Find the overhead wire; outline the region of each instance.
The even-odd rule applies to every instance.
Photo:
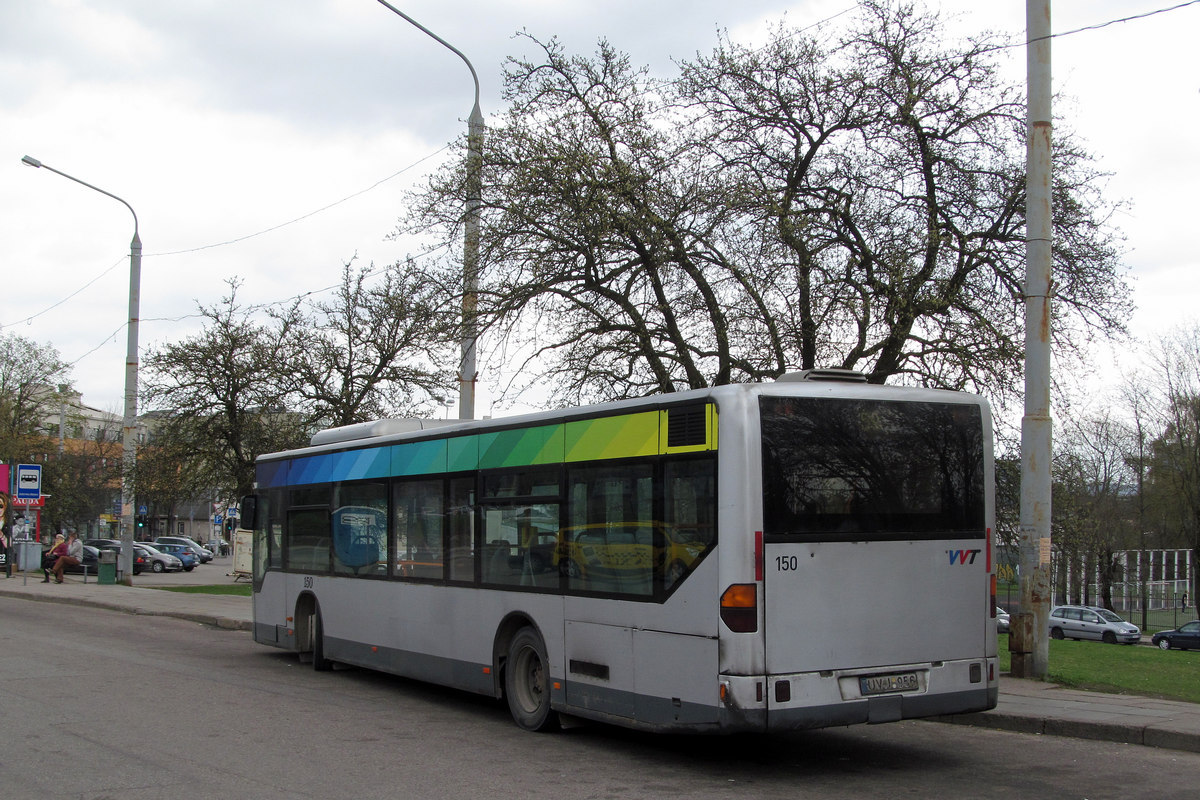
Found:
[[[336,207],[371,191],[449,149],[451,145],[447,144],[399,170],[354,193],[295,218],[252,233],[219,242],[178,250],[147,254],[143,257],[162,257],[187,254],[239,243],[291,226]],[[1176,11],[1191,6],[1200,4],[1200,0],[1189,0],[1175,5],[1051,34],[1043,38],[1055,39]],[[39,311],[15,322],[0,323],[0,330],[31,322],[75,297],[117,267],[126,259],[123,257],[69,295]],[[248,308],[259,310],[298,300],[337,288],[338,283],[323,288],[299,293],[283,300],[253,305]],[[796,30],[789,35],[798,35],[823,25],[859,7],[862,3],[856,3],[823,19]],[[97,345],[67,365],[72,367],[102,347],[127,324],[123,323],[113,333],[108,335]],[[1026,46],[1027,40],[981,49],[981,53]],[[180,321],[201,316],[196,313],[172,318],[150,318],[143,321]],[[447,245],[439,245],[415,257],[426,257]],[[379,270],[371,270],[368,275]]]
[[[144,254],[143,258],[163,257],[197,252],[238,243],[293,225],[336,207],[369,192],[411,170],[450,148],[449,143],[362,189],[333,202],[295,218],[246,235],[223,241],[180,250]],[[28,324],[71,300],[111,272],[127,260],[128,256],[123,255],[117,261],[68,295],[23,319],[0,324],[0,331],[23,324]],[[129,323],[126,322],[82,355],[66,365],[73,367],[106,344]],[[337,287],[333,286],[299,294],[284,300],[251,306],[253,310],[294,301],[308,295],[321,293]],[[142,318],[142,322],[165,321],[177,321],[203,316],[198,314],[188,314],[172,318]],[[438,250],[440,246],[421,253],[422,257]]]

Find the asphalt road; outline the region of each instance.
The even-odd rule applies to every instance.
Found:
[[[229,584],[235,582],[228,574],[234,565],[232,556],[217,556],[211,562],[194,567],[191,571],[157,573],[147,570],[133,577],[133,585],[142,587]]]
[[[915,722],[770,736],[712,737],[657,736],[592,724],[545,736],[515,729],[502,704],[360,669],[315,673],[288,654],[254,644],[245,632],[226,631],[178,620],[0,597],[0,673],[3,677],[4,743],[0,750],[0,796],[7,798],[344,798],[522,798],[842,798],[885,797],[1060,798],[1189,798],[1200,783],[1200,755],[1151,748]]]

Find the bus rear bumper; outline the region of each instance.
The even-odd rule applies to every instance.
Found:
[[[883,668],[811,672],[757,676],[722,676],[727,721],[733,727],[744,727],[736,721],[739,717],[751,727],[757,723],[769,731],[808,729],[866,723],[871,724],[988,710],[996,706],[999,692],[998,665],[995,657],[964,660],[901,665]]]

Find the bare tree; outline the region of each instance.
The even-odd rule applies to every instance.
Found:
[[[61,359],[53,346],[38,344],[16,334],[0,333],[0,462],[15,462],[28,459],[30,438],[43,436],[42,422],[46,407],[57,407],[58,398],[69,391],[68,381],[69,367]]]
[[[1099,579],[1099,603],[1112,609],[1112,584],[1125,578],[1116,554],[1141,544],[1133,505],[1136,476],[1130,468],[1131,432],[1128,426],[1106,411],[1094,416],[1067,420],[1056,439],[1054,517],[1056,544],[1067,563],[1082,562],[1086,567],[1077,576],[1081,586],[1087,583],[1094,567]]]
[[[341,283],[331,301],[302,301],[275,315],[280,330],[290,332],[288,347],[290,358],[284,375],[290,394],[309,415],[326,425],[345,425],[376,418],[417,413],[431,401],[440,401],[453,382],[450,347],[457,322],[441,291],[404,263],[377,270],[372,266],[354,271],[351,262],[344,265]]]
[[[556,42],[544,43],[538,60],[513,60],[506,73],[507,117],[491,131],[485,157],[482,312],[496,341],[529,354],[536,381],[548,379],[559,402],[609,398],[776,376],[788,368],[835,364],[861,369],[878,383],[893,377],[930,386],[982,389],[1001,399],[1019,391],[1023,334],[1024,206],[1024,112],[1020,89],[998,79],[994,40],[946,44],[939,19],[909,4],[867,1],[855,26],[839,34],[778,29],[764,48],[750,50],[723,39],[714,53],[683,66],[674,80],[655,81],[604,41],[593,58],[569,57]],[[1056,134],[1056,343],[1064,357],[1090,334],[1121,334],[1128,297],[1118,269],[1117,239],[1089,157],[1065,134]],[[450,242],[462,220],[464,175],[450,166],[414,198],[410,229],[440,228]]]
[[[194,429],[195,417],[160,413],[151,415],[151,439],[139,448],[134,481],[138,503],[148,508],[152,528],[147,534],[152,536],[163,532],[153,529],[156,519],[166,517],[168,526],[166,533],[171,532],[171,524],[183,504],[206,503],[221,494],[220,488],[233,489],[229,481],[214,477],[207,458],[197,457],[196,442],[202,434]]]
[[[1154,370],[1151,377],[1158,394],[1159,433],[1154,442],[1148,477],[1149,491],[1163,518],[1192,552],[1192,564],[1200,564],[1200,325],[1192,324],[1160,339],[1152,356]],[[1200,577],[1194,573],[1190,596],[1195,599],[1200,586]]]
[[[144,398],[147,404],[168,413],[159,423],[162,433],[188,442],[192,458],[207,471],[207,485],[234,497],[249,493],[254,485],[254,461],[259,454],[303,445],[311,431],[311,420],[288,410],[288,388],[283,378],[292,362],[289,331],[273,329],[255,321],[251,311],[237,304],[238,281],[230,280],[230,292],[218,305],[198,307],[206,325],[199,334],[153,348],[144,359]]]
[[[92,525],[103,513],[111,513],[120,494],[121,459],[120,426],[116,425],[97,428],[81,436],[65,438],[63,450],[58,450],[59,442],[46,439],[45,449],[53,453],[43,475],[44,493],[53,497],[43,512],[43,522],[52,529],[75,528],[82,532],[92,530]]]

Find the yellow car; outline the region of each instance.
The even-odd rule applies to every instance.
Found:
[[[695,534],[685,534],[658,522],[628,522],[613,525],[601,524],[577,526],[564,529],[559,537],[553,562],[562,575],[588,583],[587,588],[601,589],[618,588],[636,588],[639,583],[651,584],[656,568],[661,569],[665,585],[669,588],[687,573],[708,547],[708,543]]]

